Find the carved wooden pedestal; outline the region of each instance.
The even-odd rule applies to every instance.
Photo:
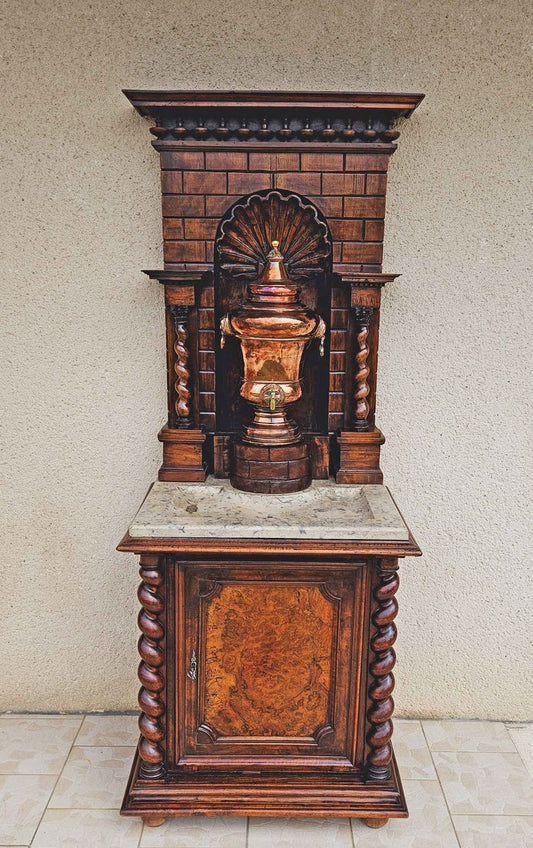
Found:
[[[398,557],[420,553],[413,540],[376,542],[321,540],[126,538],[118,549],[141,553],[140,674],[141,737],[121,813],[142,816],[150,825],[160,823],[166,816],[200,814],[322,816],[356,816],[377,827],[392,817],[406,817],[407,809],[392,749],[393,675]]]

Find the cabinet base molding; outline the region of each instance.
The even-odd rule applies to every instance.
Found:
[[[381,827],[390,818],[407,818],[408,811],[394,756],[391,765],[391,778],[386,780],[367,782],[358,774],[291,775],[231,773],[210,774],[176,773],[161,780],[144,780],[139,777],[139,755],[137,751],[128,783],[121,811],[122,816],[139,816],[153,826],[170,816],[210,815],[261,816],[361,817],[369,827]]]

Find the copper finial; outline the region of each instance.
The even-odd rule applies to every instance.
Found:
[[[280,285],[292,284],[288,275],[283,261],[284,257],[279,250],[279,241],[273,239],[272,244],[272,249],[268,254],[266,264],[259,278],[259,282],[265,284],[282,284]]]

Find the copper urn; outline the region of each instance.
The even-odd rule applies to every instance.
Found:
[[[226,336],[233,335],[240,341],[244,365],[244,375],[240,394],[254,406],[254,419],[244,430],[241,441],[252,444],[269,446],[292,444],[303,440],[296,423],[287,418],[285,406],[302,396],[300,369],[304,349],[314,339],[320,340],[320,355],[324,354],[325,323],[321,317],[300,302],[300,287],[288,277],[278,242],[274,240],[264,268],[257,279],[248,286],[248,296],[243,305],[224,316],[221,321],[221,346],[224,346]]]

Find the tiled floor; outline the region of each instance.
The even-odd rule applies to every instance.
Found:
[[[533,725],[454,721],[395,721],[395,747],[410,811],[410,819],[390,821],[384,829],[370,830],[357,820],[328,819],[190,818],[170,820],[159,828],[144,827],[139,819],[123,819],[117,815],[138,734],[135,716],[30,716],[0,715],[0,846],[31,846],[35,848],[251,848],[415,848],[533,848]]]

